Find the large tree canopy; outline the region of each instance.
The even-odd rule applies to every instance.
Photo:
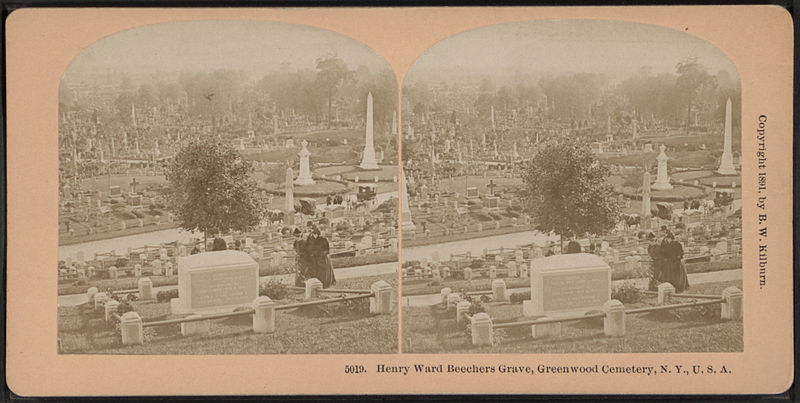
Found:
[[[199,230],[208,235],[216,235],[232,231],[244,231],[252,229],[260,222],[266,210],[264,201],[260,198],[255,182],[250,175],[253,169],[250,163],[244,159],[228,145],[217,143],[209,139],[197,139],[186,144],[178,151],[167,170],[166,177],[170,184],[169,201],[171,210],[176,214],[180,227],[187,230]]]
[[[592,152],[588,144],[576,138],[559,137],[547,140],[537,149],[523,172],[523,180],[526,187],[527,208],[536,222],[537,229],[562,235],[602,234],[613,228],[618,221],[620,210],[619,201],[607,179],[609,173],[608,168],[599,161]]]

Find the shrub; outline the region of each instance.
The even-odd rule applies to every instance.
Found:
[[[624,304],[635,303],[639,302],[643,297],[643,292],[638,288],[634,282],[626,281],[620,284],[620,285],[613,287],[612,291],[611,298],[618,300]]]
[[[526,292],[512,293],[509,298],[510,302],[513,303],[521,303],[526,300],[530,300],[531,299],[531,295],[530,290]]]
[[[160,291],[156,294],[156,298],[158,302],[168,302],[173,298],[177,298],[179,297],[178,288],[164,291]]]
[[[287,285],[277,280],[273,279],[266,283],[262,283],[259,287],[259,296],[267,296],[272,299],[282,299],[288,296],[292,292]]]

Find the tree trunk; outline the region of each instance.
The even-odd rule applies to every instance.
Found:
[[[332,91],[329,91],[328,102],[328,120],[327,118],[328,123],[328,127],[329,129],[331,128],[332,116]]]
[[[687,105],[687,131],[688,131],[691,125],[691,102],[688,102]]]

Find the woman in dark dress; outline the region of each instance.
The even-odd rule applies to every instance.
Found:
[[[329,243],[321,234],[319,230],[315,228],[309,237],[308,242],[308,248],[310,253],[311,271],[316,278],[322,282],[324,288],[328,288],[336,283],[335,276],[329,256]]]
[[[308,247],[308,240],[301,237],[294,241],[295,259],[296,268],[295,279],[295,284],[298,286],[304,286],[307,278],[314,277],[313,273],[309,273],[311,268]]]
[[[677,293],[680,293],[689,288],[688,278],[683,260],[683,249],[681,244],[674,239],[674,235],[669,231],[660,246],[663,263],[663,281],[668,282],[674,286]]]

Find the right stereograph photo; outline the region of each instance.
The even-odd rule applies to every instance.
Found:
[[[404,79],[402,91],[402,333],[403,353],[743,352],[741,222],[741,86],[736,68],[719,48],[691,34],[659,26],[616,21],[554,20],[493,25],[460,33],[435,44],[416,60]]]

